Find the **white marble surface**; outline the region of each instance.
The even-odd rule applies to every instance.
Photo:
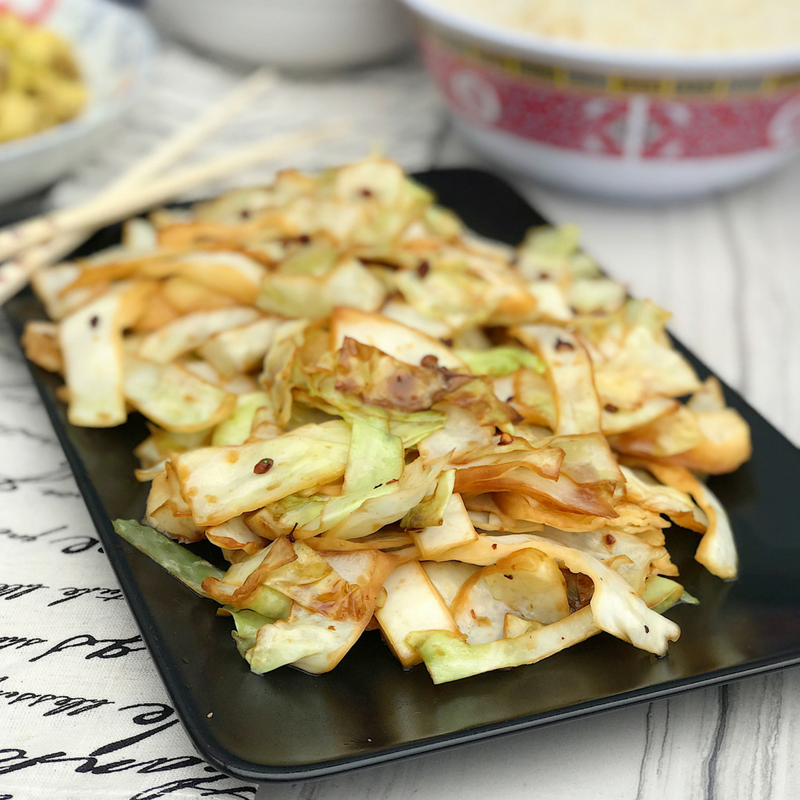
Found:
[[[578,797],[596,800],[786,800],[800,796],[800,672],[799,668],[475,745],[324,781],[262,787],[256,796],[263,800],[404,800],[411,797],[467,800]],[[800,441],[800,317],[794,311],[800,297],[800,163],[771,179],[731,194],[693,203],[634,208],[568,196],[540,186],[518,183],[519,188],[552,220],[580,222],[586,245],[614,276],[627,281],[634,295],[650,297],[673,311],[672,330],[796,444]],[[482,163],[453,134],[419,66],[407,63],[347,76],[287,81],[203,152],[275,131],[289,130],[317,117],[347,114],[355,120],[353,135],[290,161],[307,169],[355,158],[377,143],[409,169]],[[236,74],[172,46],[162,56],[154,88],[111,148],[55,192],[55,202],[64,203],[90,193],[123,166],[232,85]],[[53,435],[17,357],[8,330],[0,323],[0,473],[7,475],[33,447],[53,447]],[[28,505],[8,492],[0,494],[0,526],[24,531],[43,530],[44,518],[84,529],[88,521],[78,498],[40,495]],[[63,797],[58,792],[32,793],[7,788],[0,774],[0,797]],[[186,799],[207,796],[189,788],[169,795]],[[274,165],[239,180],[267,179]],[[43,721],[31,735],[48,743]],[[0,540],[0,561],[11,556],[7,542]],[[111,800],[132,798],[130,794],[99,795]],[[98,557],[95,569],[106,569]]]

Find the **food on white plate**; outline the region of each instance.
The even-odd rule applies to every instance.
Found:
[[[552,38],[625,49],[689,52],[774,49],[796,47],[800,42],[800,6],[793,0],[625,0],[502,0],[490,3],[479,0],[435,0],[441,5],[503,27]]]
[[[284,171],[270,187],[237,190],[184,211],[163,209],[126,225],[121,246],[37,274],[33,285],[53,320],[28,324],[23,341],[30,360],[65,377],[62,393],[72,424],[101,428],[122,423],[133,410],[146,416],[151,434],[137,447],[139,480],[152,482],[143,521],[117,520],[117,532],[233,619],[235,646],[258,674],[289,664],[315,674],[333,669],[367,629],[378,628],[404,668],[423,662],[436,683],[537,661],[603,631],[661,656],[680,629],[662,613],[677,601],[694,602],[677,581],[663,531],[673,522],[698,533],[697,560],[721,579],[735,578],[738,562],[731,528],[721,505],[697,475],[733,471],[750,456],[749,426],[726,404],[717,380],[701,381],[664,331],[669,315],[651,302],[631,299],[580,248],[575,227],[533,229],[517,248],[478,238],[389,160],[372,158],[313,176]],[[200,539],[219,547],[223,570],[191,551]]]
[[[70,44],[52,30],[28,22],[11,12],[0,9],[0,142],[28,136],[74,118],[83,110],[87,99],[87,91]]]

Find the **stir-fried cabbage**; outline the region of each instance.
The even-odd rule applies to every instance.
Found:
[[[64,377],[69,422],[94,428],[122,424],[133,410],[147,417],[151,433],[136,449],[140,481],[152,481],[143,522],[116,521],[118,533],[232,618],[235,646],[257,674],[289,665],[315,674],[332,669],[368,629],[377,628],[404,668],[423,662],[436,683],[537,661],[603,631],[659,656],[679,637],[679,627],[662,615],[676,602],[697,602],[678,581],[663,531],[673,522],[701,535],[695,558],[717,577],[736,577],[734,534],[719,501],[695,474],[736,469],[750,454],[749,430],[714,380],[702,384],[664,332],[668,314],[650,302],[633,300],[581,250],[575,226],[535,229],[517,249],[478,238],[389,160],[371,158],[314,176],[284,171],[270,187],[236,190],[184,212],[162,211],[127,225],[121,247],[38,274],[33,284],[54,321],[30,325],[24,340],[30,360]],[[200,539],[218,548],[227,569],[219,569],[191,552]]]

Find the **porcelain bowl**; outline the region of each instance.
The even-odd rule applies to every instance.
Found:
[[[654,201],[697,196],[738,186],[781,168],[797,154],[800,143],[800,47],[786,50],[687,54],[626,51],[543,37],[496,26],[451,10],[432,0],[403,0],[417,17],[420,42],[426,66],[464,136],[475,148],[505,168],[569,190],[634,201]]]
[[[410,48],[414,40],[408,15],[397,0],[224,0],[151,0],[147,11],[159,27],[205,52],[234,61],[252,64],[268,64],[292,70],[338,69],[359,66],[388,59]]]

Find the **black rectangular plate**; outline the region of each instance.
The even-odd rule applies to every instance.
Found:
[[[251,673],[230,640],[231,620],[215,616],[213,602],[199,598],[112,532],[112,518],[141,518],[148,488],[135,482],[133,449],[147,434],[141,418],[134,417],[124,426],[109,430],[75,428],[66,422],[65,407],[53,395],[59,379],[32,366],[34,378],[118,578],[175,707],[198,751],[219,769],[249,781],[292,781],[320,777],[575,717],[800,663],[800,541],[796,533],[796,497],[800,481],[800,452],[735,393],[726,388],[727,401],[741,412],[753,430],[754,458],[733,475],[711,479],[710,485],[729,511],[741,557],[741,576],[734,582],[722,582],[704,571],[692,558],[698,535],[677,529],[669,530],[667,543],[688,590],[702,601],[699,606],[678,606],[668,613],[682,627],[682,636],[662,660],[606,635],[598,636],[538,664],[434,687],[422,665],[404,673],[376,632],[365,634],[334,672],[316,677],[286,668],[260,677]],[[505,183],[482,171],[460,169],[429,172],[416,176],[481,235],[516,244],[529,228],[545,220]],[[44,316],[39,302],[27,291],[8,304],[7,313],[17,335],[27,320]],[[117,242],[118,227],[97,234],[82,250],[88,252]],[[709,371],[689,356],[703,378]]]

